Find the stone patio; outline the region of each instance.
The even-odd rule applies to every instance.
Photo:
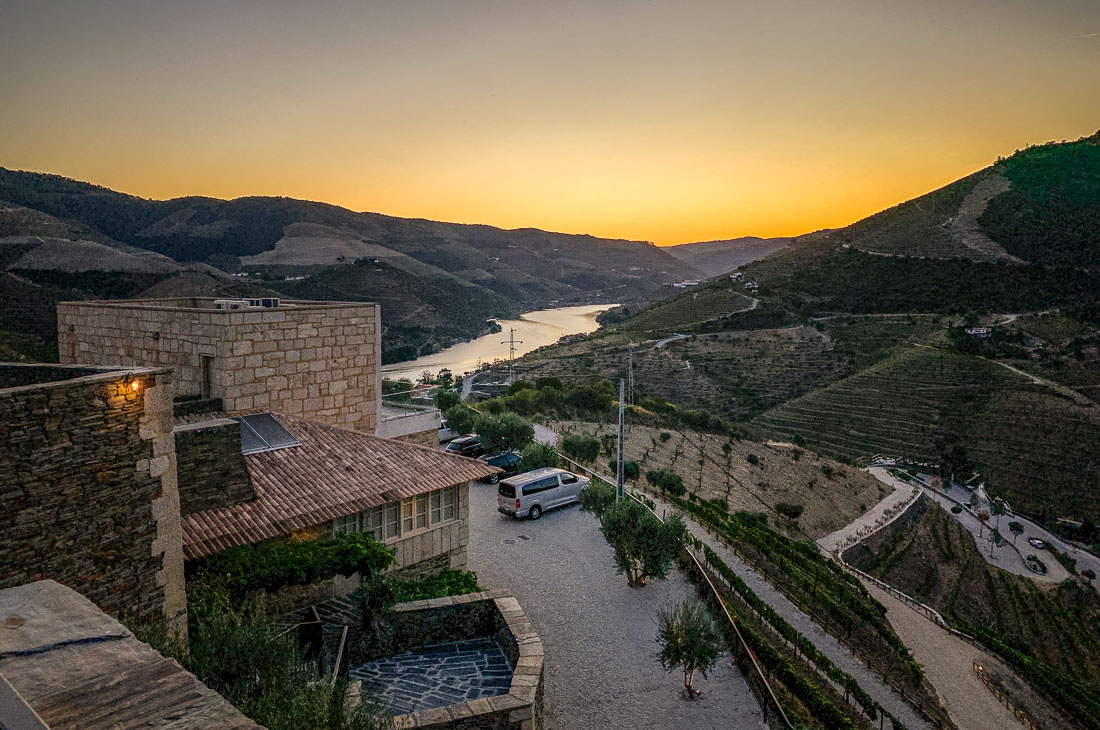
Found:
[[[398,655],[350,668],[349,679],[363,681],[364,688],[369,688],[393,703],[393,711],[396,715],[506,694],[511,684],[513,669],[502,648],[489,638],[479,638],[422,647]]]

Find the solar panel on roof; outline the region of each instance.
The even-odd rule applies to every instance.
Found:
[[[263,441],[255,431],[246,424],[242,422],[240,431],[241,439],[241,449],[243,454],[249,454],[264,451],[268,449],[267,443]],[[240,421],[243,419],[235,419]]]
[[[274,450],[296,446],[300,446],[300,442],[269,413],[245,416],[236,418],[241,424],[242,444],[242,453],[247,454]]]

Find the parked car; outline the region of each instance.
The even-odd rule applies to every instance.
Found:
[[[538,519],[545,510],[569,504],[578,500],[580,492],[590,483],[589,479],[564,470],[551,467],[545,467],[508,478],[500,482],[498,488],[498,511],[514,517],[528,517],[533,520]]]
[[[502,477],[506,477],[517,473],[520,454],[514,451],[507,452],[497,452],[484,455],[478,458],[480,460],[497,467],[503,470],[503,472],[494,474],[485,479],[491,484],[497,483]]]
[[[459,436],[448,426],[445,418],[441,418],[440,422],[440,426],[438,434],[440,443],[448,442]]]
[[[1046,545],[1044,541],[1040,539],[1034,538],[1028,538],[1028,544],[1037,549],[1045,549]]]
[[[445,448],[447,452],[469,457],[475,458],[484,454],[485,450],[481,444],[480,437],[475,434],[469,434],[452,440]]]

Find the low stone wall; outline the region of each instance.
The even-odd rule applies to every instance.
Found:
[[[395,716],[396,728],[430,728],[454,730],[533,730],[543,727],[544,653],[542,643],[516,599],[504,589],[404,603],[393,607],[392,640],[383,657],[430,645],[489,636],[501,647],[513,666],[511,685],[507,694]],[[379,657],[355,656],[353,649],[348,663],[353,666]]]

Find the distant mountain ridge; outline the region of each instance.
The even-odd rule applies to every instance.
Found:
[[[749,236],[732,239],[680,244],[664,247],[665,251],[692,267],[701,271],[708,276],[716,276],[728,273],[747,263],[767,256],[787,246],[792,239],[788,237],[766,238]]]
[[[102,270],[180,276],[170,270],[173,262],[192,272],[181,285],[189,294],[219,291],[232,284],[248,284],[298,297],[374,301],[383,304],[383,348],[388,360],[408,358],[484,332],[488,318],[514,316],[522,311],[566,304],[637,301],[666,284],[700,276],[698,270],[650,243],[547,232],[531,228],[507,230],[485,225],[456,224],[357,212],[324,203],[272,197],[249,197],[230,200],[196,197],[151,201],[60,176],[0,169],[0,235],[3,269],[21,277],[24,287],[36,283],[62,289],[45,298],[102,296],[89,273]],[[48,245],[57,254],[58,271],[49,271],[51,257],[33,249]],[[96,245],[113,247],[119,255],[95,256]],[[228,281],[218,270],[227,274],[260,274]],[[172,290],[172,284],[158,281],[158,291]]]

